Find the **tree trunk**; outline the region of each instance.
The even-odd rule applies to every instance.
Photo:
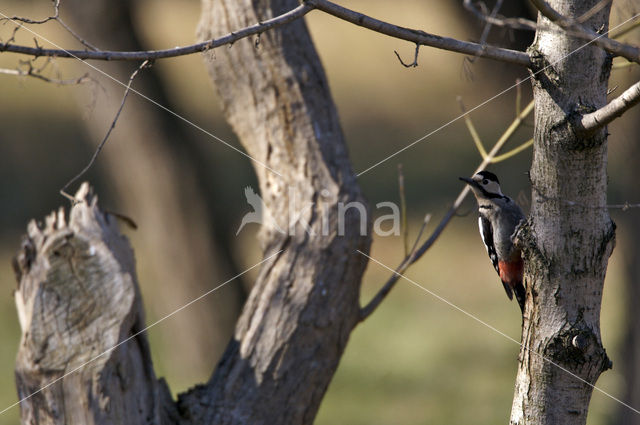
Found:
[[[516,235],[524,251],[528,297],[523,327],[521,351],[510,424],[585,424],[592,388],[600,374],[611,366],[601,342],[599,318],[603,284],[609,257],[614,245],[614,226],[605,207],[607,182],[607,145],[605,128],[590,135],[580,134],[572,124],[572,114],[593,110],[605,104],[611,59],[604,51],[590,45],[577,50],[585,43],[558,30],[545,18],[539,17],[540,28],[530,52],[541,72],[533,75],[535,106],[534,154],[531,169],[532,207],[529,219]],[[549,2],[560,14],[576,19],[600,1],[554,0]],[[606,31],[608,24],[609,4],[584,24],[595,31]]]
[[[254,162],[266,210],[286,233],[264,226],[260,238],[265,256],[281,252],[263,268],[240,317],[233,340],[209,383],[180,398],[180,410],[192,423],[241,424],[311,424],[345,347],[350,333],[358,321],[360,281],[367,261],[356,250],[369,251],[369,237],[360,233],[362,216],[352,207],[345,215],[345,235],[338,234],[339,204],[364,201],[351,168],[337,115],[323,70],[305,24],[302,20],[262,35],[259,40],[243,40],[227,48],[206,55],[208,68],[223,101],[226,115],[249,155],[266,166]],[[204,0],[199,33],[201,39],[208,39],[285,12],[298,4],[297,0]]]
[[[114,224],[115,219],[102,213],[97,206],[97,198],[90,195],[88,185],[84,184],[76,196],[79,202],[71,211],[68,223],[62,209],[46,218],[44,226],[31,222],[15,262],[19,284],[15,297],[22,334],[15,370],[19,399],[32,396],[20,403],[22,424],[66,424],[70,425],[113,424],[169,424],[176,415],[175,408],[164,380],[156,381],[145,333],[137,334],[144,326],[144,315],[134,265],[133,253],[126,238],[120,235]],[[115,350],[106,351],[130,336],[135,337]]]

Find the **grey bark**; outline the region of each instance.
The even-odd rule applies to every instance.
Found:
[[[532,207],[529,219],[517,235],[525,255],[528,298],[523,327],[519,366],[511,416],[511,424],[585,424],[592,388],[601,372],[611,366],[601,342],[599,319],[603,284],[608,260],[614,244],[614,225],[605,206],[607,182],[606,170],[607,156],[606,129],[601,129],[588,137],[579,135],[571,124],[571,118],[577,114],[594,110],[605,105],[611,59],[605,52],[592,45],[575,51],[585,43],[562,32],[544,29],[551,25],[547,18],[539,17],[540,28],[530,52],[539,70],[548,65],[543,71],[533,76],[536,118],[534,134],[534,154],[531,169]],[[550,5],[568,18],[576,18],[594,6],[598,1],[553,0]],[[609,7],[605,7],[584,25],[595,31],[608,28]]]
[[[97,197],[92,196],[86,183],[75,196],[79,202],[72,210],[68,221],[62,209],[49,215],[41,226],[32,220],[15,262],[19,284],[15,297],[22,334],[15,370],[19,399],[31,396],[20,404],[22,424],[168,424],[170,418],[176,415],[171,396],[164,381],[155,379],[146,334],[139,334],[115,350],[106,352],[122,340],[139,332],[144,327],[144,315],[134,265],[133,253],[127,239],[119,234],[112,217],[101,212],[97,206]]]
[[[226,49],[207,55],[207,66],[223,101],[226,116],[249,154],[276,172],[254,163],[265,205],[280,227],[289,231],[286,235],[264,227],[260,237],[265,255],[283,250],[276,259],[262,269],[237,325],[234,338],[209,384],[180,397],[180,410],[193,423],[240,424],[307,424],[312,423],[326,389],[335,371],[351,331],[358,321],[359,305],[359,286],[366,262],[355,250],[369,251],[369,237],[359,235],[361,217],[351,208],[346,215],[345,236],[337,235],[339,203],[364,202],[350,164],[335,107],[330,95],[326,78],[304,22],[296,22],[262,35],[256,48],[255,40],[243,40]],[[210,38],[276,15],[296,6],[296,1],[204,0],[199,38]],[[302,213],[298,218],[291,216],[290,202]]]

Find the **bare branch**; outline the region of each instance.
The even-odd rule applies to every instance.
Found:
[[[640,48],[619,42],[605,36],[597,33],[584,27],[577,22],[565,17],[552,8],[545,0],[531,0],[542,15],[566,31],[570,32],[574,35],[590,42],[612,54],[623,57],[634,62],[640,63]]]
[[[18,16],[8,17],[3,15],[3,17],[0,21],[6,20],[9,21],[15,21],[20,22],[26,24],[43,24],[48,22],[52,20],[56,20],[59,16],[59,6],[60,0],[53,0],[54,15],[49,16],[40,20],[36,20],[22,17]]]
[[[528,53],[492,46],[486,46],[476,43],[461,41],[453,38],[437,36],[420,30],[411,29],[384,22],[355,11],[346,8],[326,0],[304,0],[304,4],[325,12],[338,18],[354,24],[389,36],[418,44],[470,55],[482,57],[529,67],[531,63]]]
[[[52,56],[64,58],[103,60],[152,60],[186,55],[206,51],[224,45],[231,44],[243,38],[262,33],[270,29],[286,24],[302,17],[315,8],[352,23],[393,37],[413,42],[419,45],[424,45],[452,51],[516,64],[529,67],[531,63],[528,53],[491,46],[484,46],[476,43],[466,42],[451,38],[433,35],[422,31],[405,28],[374,19],[362,14],[342,7],[326,0],[305,0],[303,4],[290,11],[271,19],[240,30],[219,38],[183,47],[162,50],[136,51],[125,52],[121,51],[87,51],[59,49],[45,49],[7,43],[0,43],[0,52],[4,51],[35,56]],[[0,16],[11,19],[0,12]],[[11,21],[21,26],[15,19]]]
[[[464,7],[480,20],[488,24],[496,26],[514,29],[535,31],[537,27],[535,22],[524,18],[509,18],[499,15],[492,16],[477,8],[475,4],[470,0],[464,0],[463,3]]]
[[[182,56],[205,51],[224,45],[232,44],[240,39],[259,34],[298,19],[315,9],[321,10],[336,17],[379,33],[423,45],[466,54],[530,67],[531,62],[528,54],[524,52],[437,36],[420,30],[406,28],[375,19],[325,0],[303,0],[303,4],[290,11],[271,19],[240,30],[219,38],[187,46],[169,49],[142,51],[100,51],[78,35],[59,18],[56,5],[56,14],[39,21],[16,17],[9,17],[0,12],[0,16],[22,27],[26,23],[42,23],[55,20],[91,51],[82,50],[50,49],[5,43],[0,43],[0,52],[9,52],[30,55],[35,57],[46,56],[53,57],[102,60],[151,60]],[[573,31],[577,36],[593,42],[611,53],[624,57],[632,61],[640,63],[640,48],[620,43],[591,31],[572,21],[568,21],[554,10],[543,0],[532,0],[546,16],[564,29]],[[485,14],[477,10],[469,0],[465,0],[465,6],[491,25],[504,26],[525,29],[534,29],[535,25],[529,21],[516,18],[503,18]],[[416,66],[417,56],[413,63],[405,66]]]
[[[578,128],[580,132],[592,132],[605,126],[634,106],[640,102],[640,82],[637,82],[622,93],[621,95],[614,99],[605,106],[593,112],[581,116],[578,122]]]
[[[597,14],[599,12],[613,0],[602,0],[599,2],[589,10],[577,19],[577,22],[581,24],[587,21]]]
[[[360,309],[359,321],[363,321],[371,315],[391,291],[404,272],[414,263],[421,258],[424,254],[437,240],[464,201],[470,190],[470,186],[466,185],[460,193],[452,205],[431,235],[417,250],[415,244],[409,255],[405,257],[383,286],[369,302],[369,303]],[[487,155],[483,160],[474,173],[483,170],[501,150],[514,132],[523,123],[525,118],[532,112],[533,106],[526,108],[520,113]],[[419,240],[426,225],[424,223],[417,240]],[[430,216],[424,220],[428,222]]]
[[[131,61],[150,60],[182,56],[202,52],[225,45],[232,44],[241,39],[252,36],[283,25],[298,19],[310,12],[313,8],[306,4],[302,4],[294,9],[276,17],[242,29],[219,38],[187,46],[161,50],[135,51],[97,51],[54,49],[44,49],[40,47],[33,48],[28,46],[16,45],[8,43],[0,43],[0,52],[9,52],[29,55],[37,57],[46,56],[65,58],[73,58],[85,60],[127,60]],[[19,25],[21,24],[0,12],[0,15]]]
[[[150,61],[144,61],[130,76],[120,105],[114,118],[105,136],[96,149],[89,162],[80,172],[66,183],[60,190],[61,195],[71,200],[72,204],[76,202],[75,197],[67,193],[66,189],[72,184],[80,178],[92,167],[101,151],[106,143],[111,133],[115,127],[121,113],[123,109],[134,79],[140,71],[152,65]]]

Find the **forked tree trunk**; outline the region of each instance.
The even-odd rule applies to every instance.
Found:
[[[572,114],[593,110],[605,104],[611,60],[604,51],[592,46],[581,47],[585,42],[558,31],[546,18],[539,18],[540,28],[530,51],[541,72],[533,76],[536,117],[535,121],[533,162],[531,167],[532,207],[529,220],[517,235],[525,252],[529,300],[526,307],[519,366],[511,417],[511,424],[585,424],[592,388],[602,371],[610,367],[600,336],[600,310],[603,285],[608,260],[614,245],[614,226],[605,207],[607,182],[607,145],[605,129],[587,135],[581,134],[571,125]],[[549,2],[560,14],[576,19],[600,1],[553,0]],[[606,6],[585,24],[594,31],[607,31],[610,7]]]

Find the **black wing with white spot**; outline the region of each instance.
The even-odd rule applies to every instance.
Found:
[[[479,230],[484,244],[488,254],[496,271],[499,275],[498,261],[498,257],[494,245],[492,227],[490,221],[482,215],[480,215],[478,221]]]
[[[496,253],[493,237],[492,227],[490,221],[482,215],[480,215],[478,220],[479,230],[484,244],[488,254],[497,273],[500,275],[497,252]],[[513,299],[513,293],[510,287],[504,282],[502,282],[505,290],[509,299]]]

